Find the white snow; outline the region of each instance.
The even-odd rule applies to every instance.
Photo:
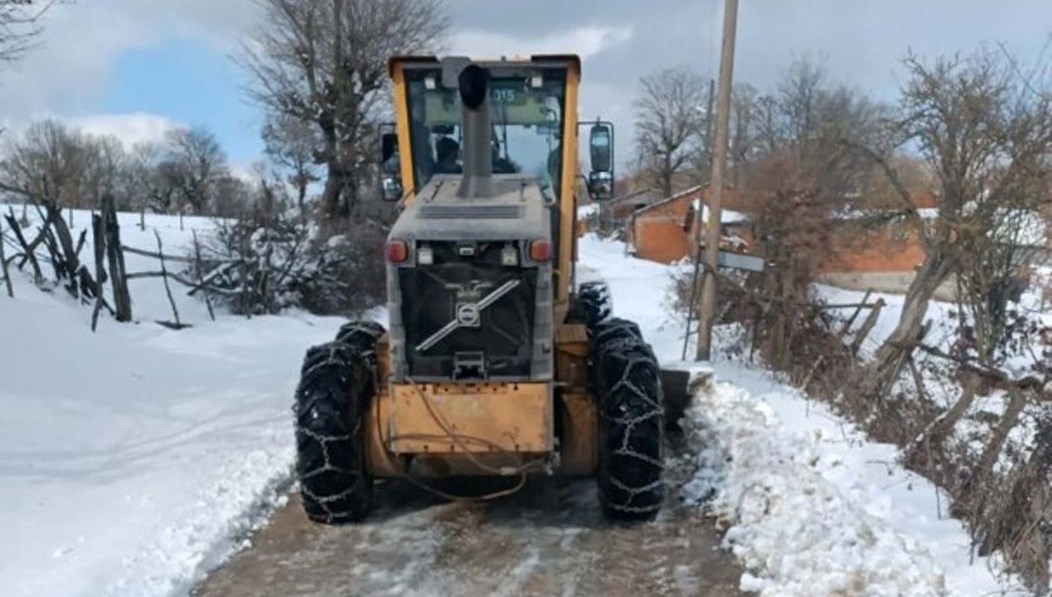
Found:
[[[717,516],[727,528],[725,542],[745,567],[740,588],[776,597],[842,595],[887,596],[942,595],[965,597],[1026,593],[1017,579],[1000,579],[998,558],[973,557],[969,535],[961,522],[948,517],[948,498],[927,480],[900,467],[897,447],[868,441],[861,432],[823,406],[780,382],[773,373],[721,360],[708,365],[715,373],[715,387],[699,393],[684,423],[696,454],[673,465],[689,467],[695,478],[681,489],[682,498]],[[670,316],[666,307],[671,268],[627,257],[621,244],[588,236],[579,241],[585,279],[603,277],[610,283],[615,315],[637,320],[662,363],[670,364],[681,359],[685,322]]]
[[[184,595],[201,575],[228,555],[287,490],[294,456],[290,406],[303,352],[308,345],[330,340],[341,320],[296,314],[248,319],[226,315],[211,323],[202,304],[177,292],[181,315],[195,327],[176,332],[151,322],[172,317],[160,280],[134,280],[132,290],[138,324],[121,325],[103,316],[97,334],[90,333],[90,308],[75,304],[60,288],[48,295],[32,287],[24,275],[14,274],[16,299],[0,296],[0,449],[0,577],[5,595],[33,596]],[[138,216],[126,214],[125,243],[148,249],[156,248],[150,225],[159,225],[167,252],[189,242],[190,228],[180,231],[177,218],[150,217],[145,233],[130,226]],[[148,263],[129,255],[128,271],[142,270]],[[88,223],[87,214],[74,214],[77,226]]]
[[[585,205],[580,205],[577,209],[577,218],[580,220],[585,220],[597,216],[600,212],[600,205],[597,203],[592,203]]]
[[[248,530],[261,523],[289,486],[294,443],[289,409],[304,348],[331,338],[341,320],[296,314],[248,319],[221,315],[214,324],[197,301],[180,297],[180,312],[194,327],[176,333],[151,322],[172,317],[158,280],[137,280],[132,290],[139,325],[119,325],[105,318],[97,335],[89,332],[90,311],[57,292],[44,295],[16,274],[16,300],[0,295],[0,460],[0,573],[4,594],[31,596],[186,595],[193,583],[243,543]],[[717,361],[715,388],[698,395],[686,421],[695,452],[675,466],[689,467],[694,479],[680,490],[683,498],[720,517],[727,530],[726,542],[746,568],[740,586],[767,595],[980,595],[998,591],[997,562],[970,556],[968,535],[959,523],[946,517],[947,502],[928,482],[900,469],[894,447],[869,442],[849,425],[763,371]],[[580,240],[580,280],[605,278],[613,291],[615,314],[638,321],[662,362],[680,360],[685,323],[667,315],[670,267],[629,258],[622,243],[602,241],[591,235]],[[178,220],[150,216],[147,231],[134,231],[135,214],[124,217],[127,244],[153,248],[151,225],[160,227],[167,249],[186,245],[191,231],[178,231]],[[152,265],[129,258],[130,272]]]
[[[900,534],[886,521],[890,501],[876,487],[860,485],[846,491],[822,473],[845,465],[836,454],[822,453],[820,443],[786,433],[772,407],[731,383],[720,383],[713,391],[700,393],[684,421],[689,442],[704,447],[690,464],[697,468],[693,480],[682,489],[687,502],[701,506],[728,526],[723,545],[731,549],[748,571],[741,586],[765,595],[791,596],[840,595],[933,596],[943,594],[944,577],[926,548]]]

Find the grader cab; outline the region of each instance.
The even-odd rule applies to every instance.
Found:
[[[386,245],[389,329],[368,321],[346,324],[333,342],[308,350],[296,396],[297,473],[306,514],[313,520],[330,523],[362,520],[370,509],[374,479],[406,479],[426,488],[437,479],[482,476],[508,477],[514,489],[532,475],[596,476],[602,510],[612,519],[646,520],[655,516],[665,498],[662,477],[664,416],[661,383],[655,357],[634,323],[611,317],[609,294],[602,283],[575,284],[575,219],[580,177],[594,198],[611,196],[613,127],[603,122],[579,126],[576,116],[581,63],[576,56],[535,56],[527,60],[473,61],[466,58],[395,58],[390,63],[396,118],[395,130],[382,138],[384,195],[403,207]],[[592,171],[584,178],[578,172],[579,128],[588,128]]]

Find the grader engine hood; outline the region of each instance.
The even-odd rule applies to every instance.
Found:
[[[417,196],[416,200],[403,212],[388,238],[397,246],[404,243],[404,261],[389,261],[387,282],[393,381],[547,381],[552,379],[553,362],[552,347],[553,338],[551,209],[547,206],[537,184],[531,178],[518,175],[492,176],[492,196],[466,199],[461,189],[464,179],[458,176],[436,176]]]

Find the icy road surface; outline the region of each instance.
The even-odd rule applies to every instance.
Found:
[[[602,520],[592,480],[538,479],[517,495],[491,503],[441,503],[406,484],[392,483],[377,488],[378,509],[362,524],[331,527],[308,522],[294,497],[252,541],[254,546],[212,575],[195,594],[204,597],[379,595],[400,596],[587,596],[684,595],[708,597],[737,597],[740,571],[731,555],[717,549],[719,541],[709,522],[683,506],[670,502],[655,523],[629,527],[609,525]]]

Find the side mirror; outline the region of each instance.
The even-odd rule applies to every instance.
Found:
[[[612,153],[613,145],[612,140],[613,132],[613,128],[612,124],[602,123],[597,123],[591,127],[590,134],[590,147],[591,169],[593,173],[598,172],[612,172]]]
[[[591,171],[588,177],[588,190],[593,200],[602,201],[613,198],[614,187],[614,172],[613,161],[614,139],[614,128],[612,123],[596,121],[591,127],[589,138],[590,159]]]
[[[381,196],[384,201],[398,201],[402,199],[403,193],[399,156],[398,138],[396,132],[381,132],[381,147],[379,168],[381,187]],[[392,124],[381,125],[381,130],[393,131],[396,126]]]
[[[393,133],[384,133],[381,138],[381,164],[386,164],[393,158],[397,156],[398,150],[398,141],[397,134]]]

